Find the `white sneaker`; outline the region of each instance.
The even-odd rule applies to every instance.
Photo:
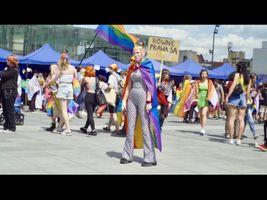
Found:
[[[65,130],[58,125],[56,128],[57,129],[55,129],[51,132],[56,133],[60,133],[64,131]]]
[[[71,136],[71,131],[64,131],[59,134],[66,136]]]
[[[234,139],[229,139],[229,144],[235,144],[235,143]]]
[[[68,117],[69,115],[69,119],[76,118],[77,118],[74,114],[70,113],[69,113]]]
[[[236,139],[236,143],[237,145],[241,145],[241,140],[240,139]]]
[[[205,131],[205,129],[201,129],[200,134],[201,136],[202,134],[202,136],[206,134]]]

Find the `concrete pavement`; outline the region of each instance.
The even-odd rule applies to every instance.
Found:
[[[102,130],[108,120],[108,113],[105,113],[103,119],[95,118],[97,132],[98,136],[90,136],[80,133],[79,128],[85,124],[86,118],[81,119],[75,118],[71,120],[72,136],[64,136],[44,131],[44,128],[49,126],[50,120],[45,113],[38,112],[32,113],[25,112],[25,126],[17,126],[17,133],[0,133],[0,174],[267,174],[267,152],[262,152],[254,148],[254,141],[248,126],[245,133],[249,137],[242,140],[242,146],[230,145],[224,137],[224,120],[217,120],[209,119],[206,128],[207,136],[199,136],[200,124],[184,124],[177,117],[169,116],[163,127],[162,139],[163,143],[163,151],[159,152],[156,148],[157,161],[158,165],[151,167],[141,167],[143,152],[142,150],[135,150],[134,155],[134,162],[124,165],[120,164],[121,152],[125,141],[125,137],[114,137]],[[256,124],[256,131],[261,136],[257,139],[257,143],[261,143],[263,139],[263,125]]]

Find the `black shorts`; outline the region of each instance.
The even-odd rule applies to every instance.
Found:
[[[168,107],[169,106],[165,105],[160,104],[161,106],[160,114],[165,115],[165,118],[168,114]]]
[[[117,106],[113,107],[115,106],[108,104],[108,107],[109,113],[116,113],[117,111]]]

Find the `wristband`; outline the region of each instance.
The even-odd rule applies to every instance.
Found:
[[[147,104],[151,103],[151,101],[146,101]]]

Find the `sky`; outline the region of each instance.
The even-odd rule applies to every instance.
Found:
[[[167,37],[175,39],[180,41],[180,50],[192,50],[197,52],[197,54],[202,54],[205,60],[211,60],[211,55],[208,50],[212,49],[213,35],[215,25],[127,25],[125,24],[123,25],[128,33],[134,34],[138,34],[162,37]],[[261,48],[262,44],[262,41],[267,41],[267,25],[220,25],[218,29],[218,33],[215,34],[214,53],[214,61],[222,62],[224,58],[227,58],[228,50],[228,43],[231,42],[233,51],[245,51],[245,58],[250,59],[253,57],[253,48]],[[96,29],[97,25],[74,25],[77,26]]]

